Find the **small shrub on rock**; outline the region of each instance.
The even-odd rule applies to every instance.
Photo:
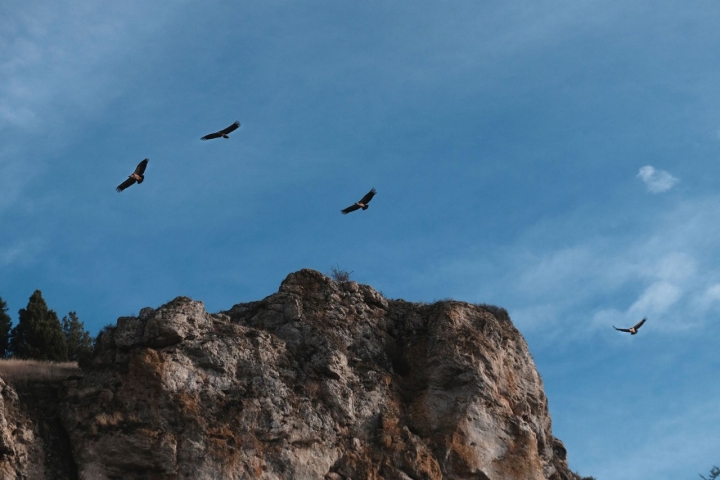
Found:
[[[339,283],[342,283],[350,281],[351,275],[354,272],[351,272],[341,269],[337,264],[333,266],[332,265],[329,275],[333,280]]]
[[[510,321],[509,315],[506,309],[494,305],[486,304],[478,304],[477,306],[490,313],[497,319],[500,320]]]

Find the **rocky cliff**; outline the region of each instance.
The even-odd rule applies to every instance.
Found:
[[[30,421],[29,434],[22,429],[22,401],[9,386],[4,387],[2,455],[0,474],[7,478],[151,479],[463,479],[576,480],[567,467],[564,446],[551,434],[551,422],[541,380],[523,339],[502,310],[447,300],[428,305],[386,299],[370,287],[353,282],[337,283],[315,271],[304,270],[288,275],[277,293],[260,301],[236,305],[228,311],[209,315],[201,303],[181,296],[156,310],[144,308],[137,317],[122,317],[100,336],[94,359],[83,375],[66,380],[58,395],[59,447],[48,448],[53,436],[33,434],[39,423]],[[47,457],[60,448],[71,450],[71,464],[53,470]],[[44,450],[34,447],[46,437]]]

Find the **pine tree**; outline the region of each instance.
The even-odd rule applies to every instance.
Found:
[[[13,354],[16,358],[58,361],[67,361],[67,343],[59,320],[56,313],[48,308],[40,291],[36,290],[30,298],[27,307],[19,310],[19,322],[12,330],[10,334],[10,346]]]
[[[706,477],[702,475],[700,475],[701,478],[705,480],[716,480],[714,479],[720,478],[720,468],[716,466],[714,466],[711,471],[709,477]]]
[[[67,315],[62,318],[62,328],[67,344],[67,356],[70,361],[81,361],[88,357],[92,352],[93,342],[89,332],[85,330],[83,322],[79,321],[76,312],[72,311]]]
[[[0,297],[0,358],[6,358],[9,353],[9,336],[12,324],[10,316],[6,313],[8,309],[6,302]]]

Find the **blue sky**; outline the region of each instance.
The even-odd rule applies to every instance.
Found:
[[[556,435],[567,444],[571,468],[602,480],[695,478],[720,462],[720,423],[717,340],[720,330],[720,181],[717,165],[720,154],[720,6],[717,2],[527,1],[493,2],[186,1],[102,3],[80,0],[69,6],[47,1],[6,0],[0,4],[0,292],[14,318],[36,288],[61,316],[74,309],[93,333],[117,318],[186,294],[216,311],[273,293],[288,273],[305,267],[327,272],[335,263],[391,298],[428,302],[446,297],[505,306],[527,340],[545,382]],[[114,190],[144,157],[150,157],[145,183],[118,194]],[[379,191],[369,210],[342,217],[339,212],[373,187]],[[200,142],[199,137],[239,120],[243,126],[227,140]],[[644,316],[650,318],[639,336],[620,335],[610,325],[629,326]]]

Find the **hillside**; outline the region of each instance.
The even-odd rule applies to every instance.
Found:
[[[155,310],[145,307],[137,317],[122,317],[101,335],[92,364],[81,374],[66,379],[57,389],[57,414],[56,443],[39,433],[53,422],[51,408],[41,419],[32,396],[18,396],[10,385],[3,388],[1,478],[19,478],[144,479],[346,479],[577,479],[568,469],[564,444],[552,436],[551,422],[541,380],[525,342],[502,310],[448,300],[429,305],[386,299],[371,288],[354,282],[338,283],[313,270],[302,270],[289,275],[274,295],[215,314],[207,314],[202,303],[182,296]],[[71,450],[73,464],[53,469],[53,459],[65,454],[57,449]]]

